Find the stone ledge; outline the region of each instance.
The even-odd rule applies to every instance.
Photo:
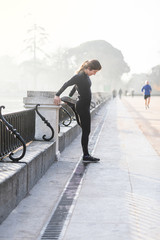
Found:
[[[55,142],[51,142],[53,143],[38,141],[34,141],[27,147],[27,151],[25,156],[22,160],[17,163],[13,163],[9,158],[5,158],[5,162],[0,162],[0,170],[1,174],[0,179],[0,224],[18,204],[28,193],[29,191],[45,173],[55,160],[56,156],[55,155]]]

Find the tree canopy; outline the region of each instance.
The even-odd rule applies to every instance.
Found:
[[[65,54],[65,59],[66,57],[68,61],[68,65],[70,69],[78,69],[81,64],[85,61],[91,59],[95,59],[99,60],[102,66],[102,69],[98,75],[99,77],[99,81],[95,81],[98,83],[97,84],[96,90],[100,85],[101,90],[110,90],[116,87],[120,87],[122,83],[121,78],[124,73],[128,73],[130,70],[129,66],[127,64],[124,60],[124,58],[120,50],[119,50],[115,48],[110,44],[104,40],[93,40],[95,41],[90,41],[83,43],[80,45],[74,48],[68,49],[68,50]]]

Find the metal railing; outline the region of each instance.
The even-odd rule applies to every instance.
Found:
[[[76,120],[77,118],[74,111],[73,111],[72,107],[68,104],[62,104],[59,112],[59,124],[63,124],[65,126],[69,126],[72,121],[72,120]],[[104,94],[104,97],[102,93],[95,93],[94,95],[93,93],[93,98],[90,105],[90,111],[94,109],[98,105],[103,102],[106,98],[106,94]]]
[[[44,123],[51,129],[51,137],[47,138],[46,139],[46,135],[43,135],[42,139],[43,137],[43,140],[48,141],[50,141],[54,136],[54,130],[50,123],[49,124],[48,120],[44,119],[46,118],[42,116],[38,110],[38,106],[40,106],[40,104],[37,104],[35,108],[36,112]]]
[[[75,119],[75,116],[73,111],[67,104],[63,104],[62,106],[61,104],[61,107],[59,111],[59,124],[61,124],[61,123],[65,126],[69,126],[73,119]]]
[[[4,108],[2,105],[0,108],[0,158],[1,158],[10,153],[9,157],[10,156],[11,160],[16,161],[20,160],[25,154],[26,148],[26,144],[34,139],[35,131],[35,109],[28,110],[2,115],[1,112],[2,108]],[[13,153],[12,152],[23,145],[23,152],[20,157],[16,158],[13,157]]]
[[[44,134],[42,138],[46,141],[50,141],[54,136],[54,130],[48,121],[39,113],[38,108],[39,104],[37,104],[35,108],[28,110],[2,115],[2,111],[5,107],[4,106],[0,106],[0,158],[1,160],[4,156],[9,155],[9,157],[12,161],[17,162],[24,157],[26,150],[26,143],[30,143],[29,142],[34,140],[35,132],[35,114],[37,113],[42,120],[51,130],[51,137],[47,139],[45,135]],[[13,157],[14,153],[12,152],[22,146],[23,147],[22,152],[22,154],[18,157]]]
[[[10,159],[16,162],[23,158],[25,154],[26,150],[26,143],[27,143],[34,140],[35,132],[35,112],[37,113],[42,120],[51,130],[51,137],[47,138],[44,134],[43,136],[43,140],[48,141],[50,141],[54,136],[54,130],[48,121],[39,113],[38,108],[39,104],[38,104],[32,109],[23,111],[15,113],[13,113],[2,115],[1,110],[6,107],[0,105],[0,161],[4,156],[9,155]],[[72,121],[73,120],[77,120],[77,123],[79,121],[76,114],[75,110],[68,106],[68,104],[65,104],[61,106],[59,113],[59,122],[66,126],[69,126]],[[96,93],[93,97],[93,99],[91,105],[91,109],[96,107],[99,103],[103,102],[106,97],[106,94]],[[21,156],[15,158],[13,152],[21,146],[23,147]]]

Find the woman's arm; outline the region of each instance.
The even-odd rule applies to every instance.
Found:
[[[59,96],[60,96],[63,91],[66,91],[64,90],[68,87],[76,84],[79,78],[78,79],[78,75],[73,76],[69,81],[68,81],[63,84],[63,85],[56,94],[54,98],[54,104],[59,105],[61,102],[61,100]]]
[[[69,94],[70,97],[72,97],[76,91],[76,84],[72,89]]]
[[[78,75],[73,76],[69,81],[68,81],[63,84],[63,85],[56,94],[56,96],[60,96],[63,91],[66,91],[64,90],[68,87],[76,84],[79,78]]]

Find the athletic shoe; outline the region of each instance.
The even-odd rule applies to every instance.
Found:
[[[86,163],[92,163],[93,162],[94,163],[100,161],[100,159],[98,158],[93,157],[90,155],[84,155],[83,158],[83,162]]]

